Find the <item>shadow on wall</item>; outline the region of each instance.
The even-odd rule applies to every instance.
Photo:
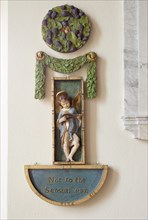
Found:
[[[77,212],[80,207],[81,210],[82,206],[84,208],[88,208],[89,205],[90,208],[97,204],[98,206],[98,211],[99,209],[99,203],[102,203],[102,201],[108,199],[111,194],[116,190],[118,182],[119,176],[118,172],[109,167],[108,174],[106,179],[102,187],[96,195],[90,199],[85,202],[81,204],[80,203],[78,207],[77,205]],[[75,209],[75,206],[74,207]]]
[[[91,204],[88,204],[93,206],[94,203],[99,205],[100,201],[101,203],[103,199],[104,200],[108,199],[111,194],[116,190],[119,178],[119,175],[117,171],[112,169],[112,168],[109,167],[108,170],[108,174],[103,186],[102,187],[98,193],[98,194],[95,195],[90,201],[88,200],[90,203]]]
[[[99,147],[97,143],[97,137],[98,135],[97,131],[99,131],[99,118],[103,116],[100,116],[99,113],[99,104],[97,103],[100,103],[104,101],[106,97],[106,89],[105,80],[106,82],[105,75],[105,66],[106,64],[104,59],[101,59],[99,56],[97,64],[97,97],[94,99],[85,100],[85,126],[86,132],[85,136],[86,148],[86,159],[87,163],[95,163],[99,162],[99,158],[97,158],[97,151],[99,151]]]
[[[95,19],[92,18],[94,17],[89,16],[89,17],[91,24],[91,31],[90,36],[87,42],[82,49],[82,54],[85,53],[89,52],[90,51],[95,50],[97,44],[98,46],[99,42],[99,41],[101,37],[101,32],[99,27],[98,24]],[[97,54],[97,51],[93,51],[96,52]],[[99,54],[98,55],[99,57]]]
[[[98,58],[97,67],[97,98],[98,100],[96,101],[100,102],[104,101],[106,97],[106,83],[105,85],[106,81],[106,63],[105,59],[104,59],[100,57]]]

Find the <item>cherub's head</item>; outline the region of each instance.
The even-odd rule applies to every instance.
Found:
[[[65,91],[61,91],[57,93],[56,96],[57,101],[62,108],[69,109],[71,105],[71,98],[69,97],[67,92]]]

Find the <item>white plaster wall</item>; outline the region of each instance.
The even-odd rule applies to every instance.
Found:
[[[89,15],[92,23],[92,32],[88,43],[78,51],[73,54],[60,54],[48,48],[42,39],[40,29],[42,19],[49,9],[55,6],[68,3],[68,1],[9,1],[9,18],[8,29],[9,33],[8,82],[8,145],[8,219],[101,219],[147,219],[147,143],[140,141],[131,138],[131,134],[123,129],[123,123],[121,117],[123,114],[123,45],[123,16],[122,12],[123,8],[123,1],[69,1],[69,3],[81,8],[85,12]],[[87,163],[95,164],[98,161],[103,164],[108,164],[110,168],[107,180],[101,191],[96,196],[79,206],[67,207],[54,206],[45,202],[37,197],[31,190],[25,178],[23,168],[25,164],[31,165],[37,162],[40,164],[51,164],[52,159],[51,138],[51,109],[50,78],[53,74],[52,70],[48,76],[46,87],[47,96],[43,101],[34,100],[34,84],[35,54],[38,50],[42,50],[56,57],[71,58],[85,53],[92,50],[96,52],[100,58],[98,64],[98,95],[96,99],[92,100],[86,100],[86,141]],[[85,77],[86,67],[76,73]],[[57,77],[61,74],[55,74]]]

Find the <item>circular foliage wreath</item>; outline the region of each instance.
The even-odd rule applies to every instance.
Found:
[[[49,47],[56,51],[65,53],[69,52],[73,52],[77,50],[83,46],[87,41],[89,37],[90,33],[90,23],[88,18],[83,11],[79,9],[74,6],[68,5],[63,5],[52,8],[52,10],[49,10],[47,14],[44,18],[42,22],[42,35],[44,40]]]

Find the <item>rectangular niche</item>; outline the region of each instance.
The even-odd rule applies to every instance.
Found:
[[[85,164],[85,156],[84,135],[84,83],[81,77],[74,78],[68,77],[61,77],[63,78],[55,77],[57,78],[52,78],[52,133],[53,141],[52,139],[53,151],[53,163],[56,164],[68,164],[66,163],[75,164]],[[59,136],[61,135],[61,131],[58,126],[62,124],[57,123],[58,121],[61,108],[57,100],[56,95],[61,91],[66,91],[71,99],[72,103],[70,104],[75,107],[77,113],[72,115],[75,116],[73,117],[80,116],[80,127],[78,128],[77,135],[79,138],[79,146],[73,157],[74,161],[67,162],[62,144],[63,139]],[[72,147],[70,147],[71,151]]]

